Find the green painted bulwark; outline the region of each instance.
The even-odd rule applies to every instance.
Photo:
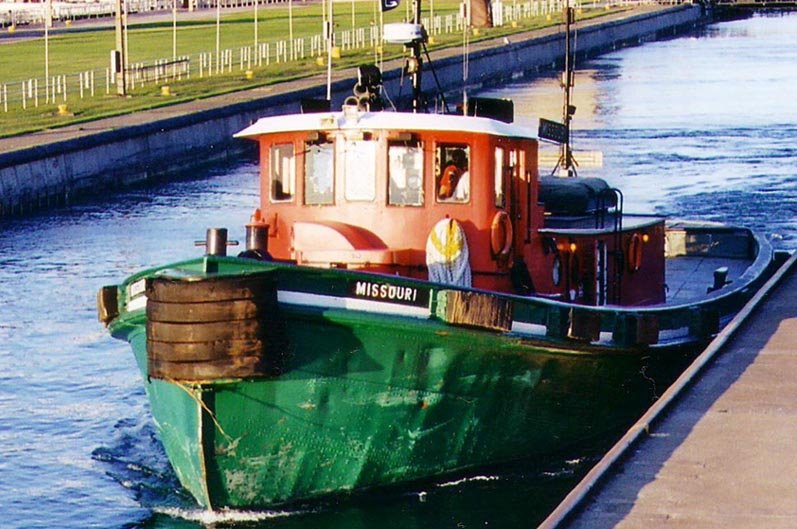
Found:
[[[644,354],[598,353],[525,339],[494,326],[474,325],[473,320],[442,322],[430,310],[428,318],[412,318],[376,312],[304,306],[281,301],[278,308],[285,330],[280,373],[265,377],[225,377],[203,380],[154,379],[149,373],[145,310],[126,311],[128,287],[122,288],[120,316],[110,324],[113,335],[131,342],[150,402],[152,414],[167,455],[181,483],[201,505],[210,508],[267,506],[326,495],[400,484],[481,466],[560,451],[621,430],[655,399],[656,391],[677,376],[689,357],[648,351]],[[218,261],[220,270],[234,283],[259,268],[289,292],[311,292],[320,297],[344,293],[348,274],[227,259]],[[184,264],[183,271],[200,270],[202,259]],[[478,307],[501,308],[493,302]],[[230,275],[235,267],[242,275]],[[163,275],[155,270],[143,274]]]

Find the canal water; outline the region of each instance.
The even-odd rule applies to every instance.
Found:
[[[193,244],[208,226],[227,226],[238,239],[257,198],[256,166],[249,161],[211,168],[175,182],[100,198],[65,209],[18,220],[5,220],[0,227],[0,524],[6,528],[165,528],[226,527],[295,528],[530,527],[540,520],[599,456],[599,450],[481,471],[451,481],[440,481],[348,499],[265,512],[208,514],[198,509],[180,488],[157,441],[138,373],[127,344],[112,340],[95,318],[95,293],[100,286],[113,283],[141,268],[200,254]],[[797,250],[797,99],[792,95],[797,77],[797,14],[790,13],[715,24],[693,35],[622,50],[578,66],[575,133],[581,175],[601,174],[613,185],[625,190],[626,210],[747,224],[763,231],[779,249]],[[520,120],[535,126],[532,115],[559,119],[559,89],[554,77],[505,87],[491,94],[515,99]],[[585,151],[601,151],[604,162],[601,170],[587,168]]]

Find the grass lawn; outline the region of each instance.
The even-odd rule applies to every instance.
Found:
[[[220,28],[220,49],[230,49],[233,63],[229,73],[200,78],[197,56],[201,53],[216,52],[215,10],[205,11],[206,18],[181,21],[178,12],[177,55],[192,57],[191,78],[168,82],[173,95],[162,96],[160,87],[151,82],[137,87],[125,98],[116,97],[114,85],[110,87],[111,95],[106,95],[105,70],[108,66],[110,50],[114,48],[115,34],[114,29],[77,30],[51,36],[49,40],[50,76],[65,75],[68,83],[67,95],[68,115],[58,115],[57,104],[64,103],[62,94],[57,94],[55,102],[44,103],[44,38],[0,43],[0,136],[8,136],[211,96],[222,93],[272,84],[325,71],[326,63],[320,66],[310,54],[309,42],[305,41],[305,59],[275,63],[273,57],[275,42],[288,39],[289,22],[292,18],[294,38],[317,36],[321,32],[322,9],[320,4],[297,3],[290,17],[287,5],[260,7],[258,19],[258,41],[271,47],[271,65],[253,68],[253,79],[246,79],[238,64],[240,48],[254,45],[254,28],[253,11],[229,13],[222,16]],[[130,64],[172,58],[173,36],[172,20],[130,25],[128,35]],[[336,32],[351,29],[353,8],[356,27],[366,27],[378,20],[373,1],[335,3]],[[504,27],[481,29],[471,42],[558,24],[561,18],[557,13],[522,19],[516,28],[507,23]],[[366,47],[343,50],[339,60],[334,61],[335,69],[374,61],[375,50],[367,44],[368,34],[366,30]],[[22,80],[38,79],[40,94],[37,108],[31,99],[27,99],[27,109],[22,109]],[[94,70],[95,96],[79,97],[77,73]],[[462,31],[435,36],[429,50],[462,45]],[[434,7],[435,17],[457,12],[460,3],[455,0],[436,0]],[[385,23],[402,21],[406,15],[403,3],[399,8],[384,14]],[[403,46],[386,44],[383,50],[385,60],[403,55]],[[580,20],[618,11],[598,9],[579,13]],[[3,84],[7,91],[7,112],[2,105]]]

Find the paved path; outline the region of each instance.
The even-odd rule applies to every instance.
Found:
[[[542,526],[577,528],[651,528],[794,529],[797,524],[797,266],[793,256],[780,284],[740,326],[697,379],[660,418],[651,420],[648,434],[643,433],[607,471],[593,494],[584,501],[582,510],[566,523],[555,525],[552,517]]]

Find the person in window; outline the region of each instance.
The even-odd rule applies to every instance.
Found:
[[[284,192],[283,187],[282,181],[276,179],[272,181],[272,200],[281,201],[291,199],[292,195],[289,193]]]
[[[469,182],[468,161],[466,153],[463,149],[456,149],[451,152],[449,161],[442,173],[438,190],[438,198],[444,200],[467,201],[469,197]]]

